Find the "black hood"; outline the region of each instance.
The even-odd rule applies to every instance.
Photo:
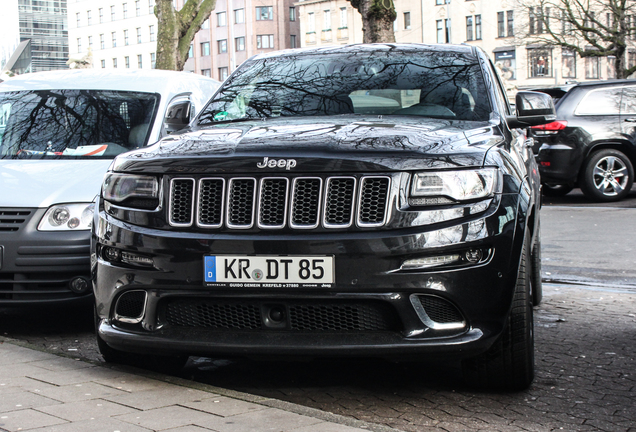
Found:
[[[153,146],[124,154],[116,158],[113,166],[115,171],[165,173],[174,172],[203,173],[252,172],[266,160],[294,159],[293,163],[263,169],[269,172],[292,170],[296,172],[362,172],[481,166],[487,149],[501,141],[497,130],[490,122],[477,122],[399,117],[326,116],[297,118],[283,117],[215,125],[168,137]]]

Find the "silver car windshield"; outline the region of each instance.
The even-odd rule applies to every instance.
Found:
[[[488,120],[492,111],[478,59],[472,55],[453,52],[417,50],[395,52],[383,50],[344,54],[290,54],[248,62],[229,78],[203,112],[198,121],[200,125],[255,118],[290,116],[340,115],[346,114],[415,116],[457,120]]]
[[[120,153],[145,145],[159,102],[159,95],[150,93],[88,90],[37,90],[0,93],[0,158],[111,158]]]

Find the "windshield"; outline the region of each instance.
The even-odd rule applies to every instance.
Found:
[[[132,92],[85,90],[38,90],[0,93],[0,158],[94,158],[98,157],[111,158],[120,153],[145,145],[160,97],[156,94]]]
[[[453,52],[419,50],[394,52],[383,50],[376,52],[363,51],[345,54],[302,54],[255,60],[241,67],[223,86],[200,116],[199,123],[203,125],[224,121],[282,116],[302,116],[356,114],[377,115],[401,115],[464,120],[489,120],[491,108],[478,59],[469,55]]]

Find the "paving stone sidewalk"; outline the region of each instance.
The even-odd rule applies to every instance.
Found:
[[[181,432],[202,432],[206,431],[227,432],[271,431],[276,432],[356,432],[366,431],[389,432],[394,430],[386,426],[374,425],[282,401],[250,395],[138,370],[116,367],[110,367],[36,350],[23,343],[0,337],[0,431],[74,432],[133,432],[152,431]]]

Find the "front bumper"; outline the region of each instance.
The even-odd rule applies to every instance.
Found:
[[[309,233],[223,234],[179,233],[139,227],[119,221],[100,211],[91,252],[95,256],[93,274],[99,337],[113,348],[131,352],[165,354],[260,356],[375,356],[391,358],[409,356],[438,356],[469,357],[487,350],[502,331],[511,306],[525,224],[518,214],[517,195],[504,195],[497,207],[473,220],[396,230],[313,234]],[[330,255],[335,257],[335,284],[330,288],[205,287],[203,281],[203,256],[223,254],[282,255]],[[402,263],[408,259],[478,250],[487,251],[486,258],[478,263],[416,270],[400,270]],[[104,245],[152,258],[152,268],[107,262],[101,253]],[[281,320],[271,320],[275,311]]]
[[[5,306],[72,302],[89,300],[92,293],[90,283],[86,284],[86,290],[82,292],[73,292],[70,287],[73,280],[80,278],[85,282],[89,282],[90,274],[90,231],[41,232],[37,230],[37,225],[47,209],[34,209],[0,208],[5,216],[0,233],[0,305]]]

